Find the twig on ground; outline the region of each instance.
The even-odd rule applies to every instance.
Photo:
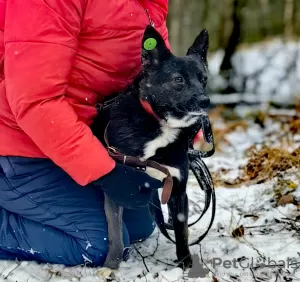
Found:
[[[288,269],[284,269],[286,270],[281,270],[283,271],[288,274],[288,275],[294,277],[290,279],[293,279],[291,280],[290,281],[294,281],[296,278],[296,281],[300,281],[300,278],[291,273]],[[290,280],[287,280],[285,281],[289,281]]]
[[[263,225],[251,226],[244,226],[245,229],[259,228],[264,227],[274,226],[276,224],[280,224],[280,222],[276,223]]]
[[[160,274],[163,278],[169,282],[170,282],[164,275],[160,273]]]
[[[296,226],[298,225],[295,223],[299,223],[295,220],[291,219],[287,218],[288,219],[282,219],[282,221],[286,224],[288,224],[292,229],[296,231],[296,233],[299,233],[300,235],[300,226]]]
[[[244,236],[243,238],[245,243],[249,246],[254,250],[256,251],[260,258],[263,258],[261,259],[266,260],[266,258],[263,254],[262,255],[258,249],[257,249],[246,240]]]
[[[216,277],[216,273],[211,269],[210,269],[204,261],[203,259],[201,247],[201,244],[197,244],[199,245],[199,251],[201,260],[203,264],[214,276],[215,277]],[[232,282],[226,279],[222,278],[224,280],[222,281],[228,282]]]
[[[248,185],[246,194],[244,200],[242,207],[243,206],[244,207],[246,203],[246,201],[248,194],[249,190],[249,186]],[[238,222],[237,221],[237,226],[241,225],[240,224],[240,222],[245,214],[245,213],[243,210],[242,213],[240,216],[240,218]]]
[[[276,274],[276,278],[275,282],[277,282],[277,281],[279,277],[279,272],[278,270]]]
[[[300,261],[299,263],[295,269],[294,269],[293,273],[295,276],[296,271],[300,268]],[[298,252],[299,257],[300,255],[300,253]]]
[[[145,257],[145,258],[152,257],[153,257],[158,249],[159,245],[159,241],[158,243],[159,239],[160,232],[159,231],[156,239],[156,246],[152,254],[150,254],[146,256]]]
[[[258,282],[258,280],[257,280],[253,270],[251,266],[250,269],[250,270],[254,279],[255,282]]]
[[[170,263],[168,263],[159,259],[156,259],[156,261],[164,264],[169,266],[176,267],[178,266]]]
[[[135,245],[134,243],[133,245],[134,247],[137,252],[141,257],[144,265],[148,273],[149,272],[150,272],[145,261],[145,258],[138,249]]]

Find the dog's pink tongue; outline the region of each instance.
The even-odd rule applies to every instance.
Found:
[[[212,129],[208,115],[201,117],[202,127],[202,136],[205,141],[209,146],[208,150],[205,150],[205,152],[203,156],[206,155],[206,157],[213,155],[215,151],[213,134]]]
[[[194,143],[196,143],[200,141],[202,138],[203,140],[203,134],[202,130],[199,130],[194,139]]]

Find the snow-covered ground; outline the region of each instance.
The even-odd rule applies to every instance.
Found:
[[[228,85],[237,91],[237,93],[244,93],[244,97],[251,93],[251,96],[256,96],[256,100],[267,100],[271,99],[281,103],[289,103],[296,98],[299,102],[300,96],[300,42],[295,41],[285,42],[280,39],[275,39],[268,42],[258,43],[252,46],[246,48],[242,48],[235,53],[232,58],[232,63],[233,69],[230,75],[229,81],[224,80],[220,75],[219,70],[224,54],[223,50],[218,51],[211,55],[209,61],[209,68],[211,76],[209,82],[211,90],[218,93],[221,90],[225,89]]]
[[[216,187],[217,206],[215,222],[207,237],[198,245],[191,247],[195,266],[189,271],[184,272],[173,263],[176,258],[174,245],[168,241],[156,230],[150,238],[133,246],[129,260],[122,263],[119,271],[115,273],[115,281],[155,282],[192,281],[196,282],[237,281],[245,282],[268,281],[276,282],[283,281],[300,281],[300,234],[299,205],[291,204],[279,206],[274,203],[274,190],[278,182],[278,178],[273,178],[263,183],[249,185],[243,183],[234,188]],[[247,158],[243,152],[253,145],[268,142],[274,146],[284,146],[275,140],[281,140],[275,136],[280,132],[278,123],[272,121],[266,122],[267,127],[263,129],[249,120],[247,129],[238,129],[226,135],[227,142],[223,144],[222,150],[217,152],[212,157],[205,160],[211,172],[224,171],[221,176],[223,180],[229,180],[237,178],[241,173],[241,169],[247,162]],[[0,281],[15,282],[29,282],[48,281],[55,282],[80,281],[84,282],[105,281],[98,274],[99,269],[82,266],[74,267],[65,267],[61,265],[39,265],[33,262],[0,261]],[[190,201],[190,222],[196,217],[204,202],[204,196],[193,177],[189,178],[188,193]],[[283,173],[281,177],[293,181],[294,185],[292,194],[300,200],[300,172],[292,169]],[[201,222],[191,228],[190,233],[191,241],[204,231],[208,223],[210,211]],[[300,146],[300,137],[295,135],[289,149],[293,150]],[[238,228],[243,234],[236,237],[231,233]],[[240,108],[238,112],[246,116],[245,108]],[[167,208],[163,206],[163,211],[167,216]]]

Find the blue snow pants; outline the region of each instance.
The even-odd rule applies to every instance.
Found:
[[[98,188],[92,185],[82,187],[72,180],[70,176],[48,159],[12,157],[0,157],[0,259],[12,260],[16,259],[25,260],[34,260],[40,262],[63,264],[70,266],[88,263],[93,266],[99,266],[103,265],[108,249],[108,241],[107,224],[104,209],[104,199],[103,192]],[[151,235],[155,227],[148,208],[143,208],[138,210],[124,210],[123,219],[123,237],[125,248],[127,252],[131,243],[145,239]]]

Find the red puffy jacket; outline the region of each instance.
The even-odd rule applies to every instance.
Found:
[[[0,106],[0,155],[49,158],[68,173],[78,184],[85,185],[109,172],[114,168],[115,162],[109,157],[105,148],[93,135],[89,127],[96,115],[95,104],[105,96],[124,89],[139,72],[141,64],[141,41],[145,27],[152,21],[169,46],[166,23],[168,0],[33,0],[14,0],[10,1],[0,0],[0,55],[1,59]]]

